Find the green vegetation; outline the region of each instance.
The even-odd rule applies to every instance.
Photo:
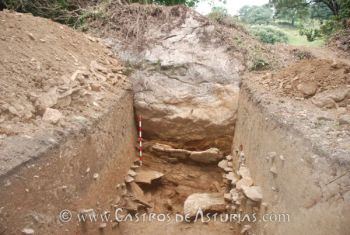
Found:
[[[300,30],[300,35],[306,37],[308,41],[313,41],[320,38],[329,38],[334,33],[345,27],[345,22],[350,16],[350,0],[270,0],[271,4],[276,10],[275,18],[281,20],[289,20],[291,26],[296,26],[295,22],[299,23],[297,26]],[[316,21],[318,24],[314,25]]]
[[[297,28],[289,26],[290,25],[280,25],[276,26],[270,26],[275,28],[281,31],[286,35],[288,39],[287,43],[291,45],[298,46],[303,46],[318,47],[324,45],[324,39],[322,38],[318,38],[313,41],[308,41],[306,37],[307,36],[302,36]]]
[[[274,44],[275,43],[284,43],[288,42],[288,38],[286,34],[283,32],[277,29],[270,27],[267,26],[263,27],[259,26],[261,27],[252,27],[252,34],[258,38],[261,42],[266,43]]]
[[[267,43],[286,42],[293,45],[320,46],[334,34],[345,27],[347,20],[350,16],[350,0],[270,0],[270,3],[263,6],[245,6],[240,9],[240,19],[251,26],[251,32],[262,42]]]
[[[273,12],[273,10],[269,7],[265,5],[266,6],[244,6],[240,9],[239,13],[240,15],[240,19],[244,22],[250,24],[268,24],[272,22]]]

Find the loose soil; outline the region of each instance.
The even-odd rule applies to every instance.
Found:
[[[261,77],[261,83],[270,87],[277,95],[291,97],[297,97],[304,98],[305,96],[298,87],[298,85],[311,84],[315,86],[317,90],[309,97],[311,97],[316,94],[324,91],[346,86],[350,84],[350,66],[345,63],[322,59],[311,59],[309,60],[303,60],[277,72],[272,73],[268,73]]]
[[[58,24],[46,19],[30,16],[29,14],[11,13],[3,10],[0,14],[0,49],[2,53],[0,59],[0,112],[0,140],[12,135],[25,134],[29,135],[40,128],[49,128],[53,127],[66,128],[70,126],[75,116],[85,119],[95,118],[108,107],[120,88],[125,87],[126,83],[123,68],[107,49],[94,38],[72,30],[66,26]],[[42,120],[44,110],[40,108],[53,108],[60,111],[63,117],[55,124]],[[39,104],[45,102],[49,104]]]

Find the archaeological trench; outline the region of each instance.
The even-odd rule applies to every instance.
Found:
[[[6,11],[0,12],[0,35],[1,65],[0,168],[0,234],[262,234],[287,235],[312,234],[319,235],[350,234],[350,127],[349,115],[350,109],[349,66],[340,62],[323,60],[319,58],[309,59],[326,63],[337,73],[346,74],[342,85],[311,97],[310,84],[296,84],[302,97],[282,96],[278,93],[285,85],[276,83],[275,72],[249,73],[249,50],[243,51],[222,42],[226,36],[217,35],[222,26],[208,22],[205,18],[183,7],[171,8],[172,19],[161,27],[148,27],[144,33],[148,39],[146,46],[134,50],[134,44],[125,45],[111,32],[100,34],[93,30],[88,35],[39,17]],[[156,214],[169,213],[173,219],[163,222],[162,218],[137,222],[127,216],[129,212],[134,216],[138,213]],[[215,213],[219,215],[239,214],[249,216],[241,221],[221,221],[212,219]],[[143,162],[139,161],[138,116],[142,116]],[[193,221],[199,208],[212,217],[210,221]],[[284,61],[275,49],[270,51],[251,39],[246,39],[262,50],[276,54],[276,62]],[[97,215],[97,221],[78,221],[78,216]],[[191,221],[175,221],[175,214],[188,214]],[[35,78],[45,71],[48,78],[38,85]],[[114,217],[117,208],[123,209],[119,216],[124,221],[117,221]],[[291,73],[283,79],[297,81],[296,74]],[[107,222],[99,219],[100,215],[110,216]],[[232,28],[234,35],[248,36]],[[293,50],[288,50],[286,57],[293,57]],[[285,63],[300,63],[289,58]],[[15,86],[9,85],[10,78],[14,80]],[[296,67],[309,63],[303,61]],[[71,214],[61,214],[65,210]],[[33,80],[27,83],[22,79]]]

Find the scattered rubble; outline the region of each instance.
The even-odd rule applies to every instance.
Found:
[[[51,21],[26,14],[17,14],[1,11],[0,17],[3,21],[26,25],[27,33],[12,27],[4,26],[1,31],[1,35],[10,35],[14,40],[1,41],[0,50],[9,52],[1,56],[1,85],[0,92],[1,96],[0,105],[0,135],[7,126],[11,126],[12,133],[8,136],[31,133],[52,127],[58,129],[62,125],[67,129],[75,125],[73,116],[78,115],[88,119],[96,118],[103,113],[104,109],[111,104],[122,90],[130,86],[126,81],[123,67],[103,44],[97,41],[93,42],[89,40],[82,34],[67,27],[57,30],[61,26]],[[43,40],[42,35],[51,35]],[[39,27],[35,25],[41,25],[46,27]],[[71,41],[76,39],[76,44]]]

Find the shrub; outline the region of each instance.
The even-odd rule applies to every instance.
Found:
[[[288,41],[288,38],[286,34],[279,30],[274,29],[269,27],[262,27],[258,28],[253,28],[252,30],[252,34],[258,38],[261,42],[266,43],[274,44],[279,42],[284,43]]]
[[[300,27],[299,30],[299,35],[304,36],[304,34],[309,42],[310,40],[310,42],[315,40],[316,39],[323,36],[322,35],[322,34],[320,30],[318,29],[312,28],[308,28]]]

